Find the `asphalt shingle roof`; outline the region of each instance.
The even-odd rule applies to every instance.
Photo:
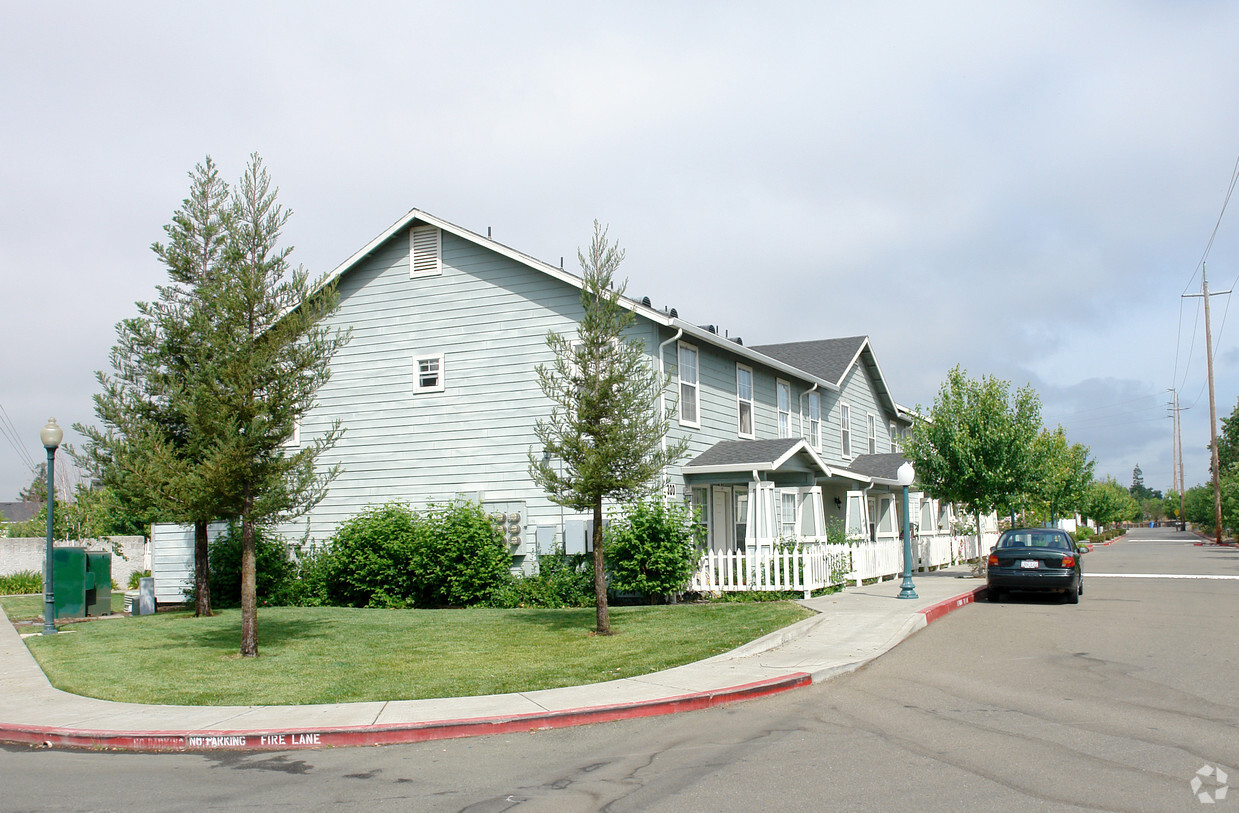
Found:
[[[44,505],[41,501],[27,501],[25,502],[0,502],[0,513],[6,522],[24,522],[34,518]]]
[[[778,438],[774,439],[731,441],[723,441],[716,444],[685,465],[689,467],[733,465],[739,468],[756,464],[770,463],[777,459],[799,442],[801,438]]]
[[[869,477],[885,480],[895,480],[898,476],[898,468],[908,460],[901,453],[864,454],[852,460],[847,467],[849,471]]]
[[[865,335],[845,338],[752,346],[751,349],[827,381],[840,384],[866,339]]]

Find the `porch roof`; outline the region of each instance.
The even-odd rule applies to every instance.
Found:
[[[852,460],[846,470],[862,477],[867,480],[887,485],[894,484],[898,479],[898,470],[900,466],[909,461],[902,453],[885,453],[881,454],[868,454],[859,456]]]
[[[857,476],[841,468],[827,465],[815,449],[804,438],[776,438],[772,439],[730,441],[719,442],[683,466],[682,470],[685,475],[779,470],[799,454],[803,454],[813,469],[828,477],[840,474],[857,480]],[[863,481],[870,478],[859,476]]]

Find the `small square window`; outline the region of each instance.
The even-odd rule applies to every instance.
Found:
[[[433,392],[440,392],[444,390],[444,358],[442,354],[417,357],[414,362],[414,393]]]

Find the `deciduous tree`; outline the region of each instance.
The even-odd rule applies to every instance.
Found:
[[[1041,427],[1039,396],[1030,386],[1012,392],[1009,382],[988,376],[972,381],[958,364],[948,373],[930,410],[919,408],[904,452],[912,462],[919,482],[932,497],[962,505],[975,515],[980,529],[979,515],[1014,506],[1021,495],[1027,493],[1034,477],[1034,442]]]

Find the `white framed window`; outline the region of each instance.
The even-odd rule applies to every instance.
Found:
[[[410,278],[440,275],[442,270],[441,261],[441,231],[437,227],[425,225],[416,225],[410,231]]]
[[[797,499],[797,492],[793,489],[782,489],[780,493],[780,535],[787,540],[796,537]]]
[[[846,459],[852,457],[851,442],[850,407],[847,403],[841,403],[839,407],[840,414],[841,434],[841,456]]]
[[[736,374],[738,421],[738,436],[746,438],[755,438],[753,419],[754,406],[753,389],[753,373],[751,368],[737,363]]]
[[[789,381],[776,380],[776,401],[778,417],[778,437],[791,437],[791,389]]]
[[[417,356],[413,363],[413,393],[443,392],[445,388],[444,377],[444,355],[440,353]]]
[[[876,416],[872,414],[867,414],[867,430],[868,454],[877,454]]]
[[[734,502],[735,545],[737,550],[742,551],[746,550],[747,527],[748,517],[748,490],[746,486],[735,486],[734,491]]]
[[[898,442],[897,428],[895,423],[891,421],[889,427],[890,453],[898,453],[900,450]]]
[[[703,527],[708,527],[708,489],[704,487],[691,487],[689,491],[694,524]]]
[[[696,427],[700,427],[699,399],[700,393],[699,381],[698,352],[696,347],[683,343],[678,344],[679,407],[681,424]]]
[[[808,392],[807,399],[808,414],[807,419],[807,433],[806,438],[813,447],[820,450],[821,446],[821,400],[819,391]]]

